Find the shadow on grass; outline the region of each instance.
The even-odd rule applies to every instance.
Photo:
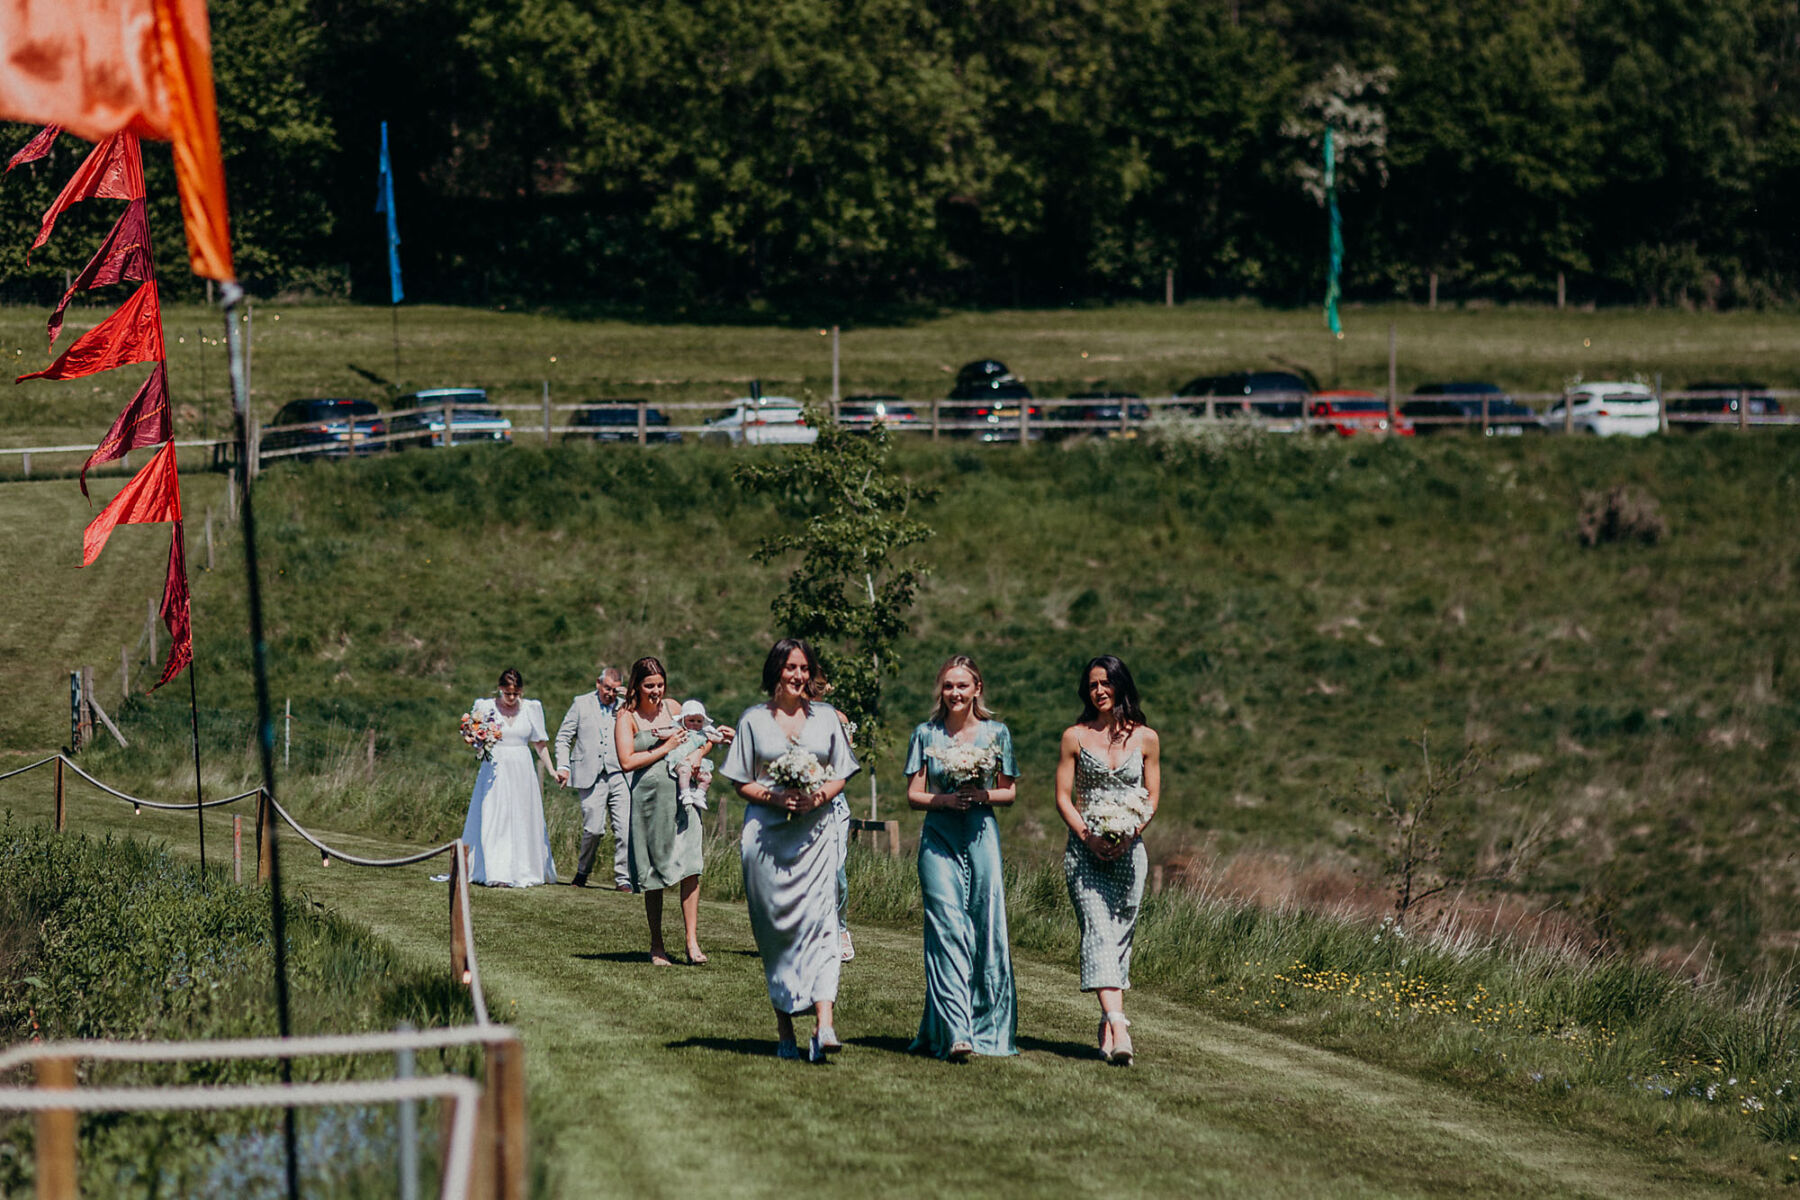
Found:
[[[902,1037],[870,1035],[845,1039],[846,1044],[862,1048],[910,1056],[911,1039]]]
[[[1039,1052],[1055,1055],[1063,1058],[1084,1061],[1098,1061],[1098,1051],[1096,1046],[1084,1043],[1048,1040],[1029,1036],[1019,1036],[1016,1040],[1020,1052]]]
[[[774,1042],[767,1038],[735,1038],[698,1036],[665,1043],[665,1050],[698,1049],[763,1058],[774,1058]]]

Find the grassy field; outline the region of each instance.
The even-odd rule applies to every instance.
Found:
[[[1626,444],[1560,441],[1368,445],[1274,439],[1230,449],[1183,443],[914,451],[905,468],[946,490],[932,512],[931,568],[889,707],[897,727],[928,711],[931,669],[947,652],[974,648],[1022,752],[1023,804],[1005,819],[1017,853],[1048,857],[1059,844],[1047,789],[1058,731],[1073,715],[1072,681],[1086,655],[1112,649],[1134,664],[1168,748],[1166,807],[1151,842],[1159,862],[1251,895],[1380,905],[1385,878],[1366,823],[1333,804],[1364,778],[1406,783],[1424,727],[1448,756],[1477,743],[1491,748],[1493,781],[1452,809],[1455,855],[1477,873],[1530,840],[1539,853],[1497,889],[1509,922],[1533,922],[1744,982],[1787,969],[1800,936],[1799,870],[1781,848],[1795,833],[1795,608],[1794,439],[1724,434]],[[735,489],[728,452],[524,446],[271,470],[262,487],[274,696],[294,701],[293,759],[284,794],[304,812],[341,827],[451,837],[466,805],[466,771],[453,719],[507,665],[517,665],[554,722],[598,662],[658,652],[671,664],[674,690],[729,716],[751,701],[780,572],[747,561],[770,510]],[[220,567],[197,585],[198,660],[208,787],[239,786],[254,771],[237,545],[221,536]],[[128,752],[101,743],[93,757],[109,774],[151,786],[192,786],[184,687],[124,706]],[[1582,547],[1573,534],[1581,494],[1627,481],[1658,499],[1670,531],[1661,545]],[[65,663],[34,657],[6,717],[9,750],[36,751],[63,739]],[[98,630],[85,642],[105,677],[122,635]],[[21,608],[8,638],[28,647],[42,623]],[[892,761],[876,764],[890,816],[901,787]],[[80,522],[65,514],[61,537],[76,542]],[[554,805],[560,834],[572,806]]]
[[[1428,310],[1401,305],[1347,310],[1342,341],[1329,337],[1317,312],[1213,301],[1169,308],[1153,305],[946,314],[845,329],[842,339],[843,388],[928,398],[945,396],[954,369],[974,358],[999,356],[1046,398],[1103,386],[1162,396],[1199,373],[1304,366],[1328,386],[1386,387],[1389,323],[1397,327],[1400,388],[1438,378],[1491,379],[1518,391],[1554,391],[1577,373],[1588,379],[1661,375],[1670,388],[1701,380],[1756,380],[1772,386],[1800,386],[1796,317],[1787,312],[1575,311],[1524,307]],[[830,392],[830,343],[816,327],[704,325],[664,326],[546,314],[450,308],[402,308],[397,366],[392,311],[379,307],[262,305],[254,309],[251,383],[255,408],[265,422],[287,399],[339,394],[383,401],[403,391],[432,386],[484,386],[507,403],[536,403],[547,380],[558,404],[606,398],[725,402],[761,378],[768,393]],[[0,446],[78,444],[96,440],[141,381],[142,367],[86,379],[24,384],[0,410]],[[171,305],[164,316],[180,436],[216,436],[226,429],[229,410],[222,332],[216,311]],[[0,308],[0,353],[26,371],[43,365],[43,312],[34,309]],[[110,310],[73,309],[62,345]]]
[[[1092,1059],[1093,1005],[1075,990],[1066,902],[1047,872],[1017,871],[1011,891],[1023,1055],[959,1068],[904,1053],[922,1001],[916,923],[902,919],[911,864],[858,856],[851,864],[859,956],[846,970],[839,1019],[850,1049],[826,1069],[775,1061],[763,983],[725,848],[714,845],[702,922],[711,966],[655,969],[644,960],[641,905],[614,893],[555,888],[477,893],[474,932],[497,1015],[525,1035],[541,1193],[548,1196],[633,1195],[810,1196],[878,1188],[889,1195],[1076,1196],[1564,1197],[1757,1196],[1785,1191],[1798,1178],[1786,1151],[1737,1106],[1693,1096],[1653,1097],[1625,1075],[1644,1054],[1639,1031],[1666,1016],[1726,1032],[1735,1024],[1723,1011],[1671,994],[1648,973],[1616,975],[1546,959],[1419,944],[1385,976],[1486,978],[1496,986],[1491,1025],[1471,1030],[1468,1014],[1401,1002],[1370,1018],[1368,1004],[1300,988],[1284,993],[1253,954],[1306,949],[1311,960],[1376,965],[1361,927],[1171,895],[1152,902],[1141,935],[1141,983],[1131,1000],[1141,1064],[1127,1073]],[[287,855],[297,907],[365,923],[417,968],[444,963],[443,885],[427,881],[431,867],[365,872]],[[192,818],[176,813],[130,818],[124,806],[81,789],[70,798],[74,828],[164,838],[185,859],[193,855]],[[40,784],[9,786],[7,801],[21,819],[43,820],[47,802]],[[1478,1065],[1450,1072],[1430,1065],[1458,1038],[1472,1044]],[[1513,1015],[1507,975],[1546,1009],[1528,1021]],[[395,841],[329,834],[349,852],[391,854]]]

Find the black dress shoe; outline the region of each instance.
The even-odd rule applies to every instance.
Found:
[[[588,876],[584,873],[578,873],[571,879],[571,886],[584,889],[587,885]]]

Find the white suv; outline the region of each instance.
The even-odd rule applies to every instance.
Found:
[[[1552,432],[1562,431],[1566,420],[1575,432],[1589,433],[1599,436],[1646,436],[1658,432],[1660,425],[1658,400],[1651,388],[1642,383],[1604,381],[1582,383],[1569,390],[1562,400],[1553,403],[1542,417],[1543,427]],[[1572,410],[1565,414],[1565,406]]]
[[[804,423],[802,407],[798,401],[790,397],[766,396],[757,401],[747,397],[738,399],[718,417],[706,423],[702,433],[703,440],[725,440],[734,445],[787,444],[809,444],[817,441],[818,429]]]

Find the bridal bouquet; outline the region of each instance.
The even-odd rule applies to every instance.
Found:
[[[829,779],[829,772],[816,756],[791,742],[789,748],[780,756],[767,765],[767,776],[775,787],[807,793],[815,791]]]
[[[1153,815],[1148,792],[1144,787],[1138,786],[1127,789],[1102,793],[1092,798],[1083,812],[1083,819],[1090,830],[1097,835],[1115,843],[1134,835]]]
[[[980,784],[996,770],[999,764],[999,753],[992,744],[983,746],[953,741],[948,746],[926,750],[927,756],[935,760],[943,773],[957,789],[966,784]]]
[[[491,717],[480,716],[473,712],[465,712],[460,719],[460,731],[462,739],[475,750],[478,761],[491,759],[493,746],[503,738],[503,731],[498,721]]]

